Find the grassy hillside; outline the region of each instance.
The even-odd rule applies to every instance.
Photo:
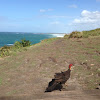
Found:
[[[91,36],[100,36],[100,28],[99,28],[97,29],[96,29],[88,31],[84,31],[80,32],[78,31],[74,31],[68,35],[68,34],[63,37],[66,38],[87,38]]]
[[[28,49],[20,52],[17,52],[10,56],[4,58],[0,58],[0,95],[8,95],[6,96],[17,95],[26,94],[39,93],[44,91],[48,83],[53,77],[54,73],[67,70],[70,63],[74,63],[74,67],[72,69],[71,78],[73,85],[77,85],[76,82],[78,82],[81,86],[82,89],[95,89],[96,87],[100,82],[100,36],[93,36],[95,37],[83,38],[69,38],[71,39],[62,38],[48,39],[44,40],[40,43],[34,45],[27,48]]]

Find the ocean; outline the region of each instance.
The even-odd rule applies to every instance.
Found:
[[[0,32],[0,47],[1,47],[5,45],[9,46],[13,45],[16,41],[19,41],[23,39],[29,40],[31,43],[31,44],[35,44],[40,42],[41,40],[55,37],[62,37],[65,35],[63,34],[42,34],[36,33],[38,34],[34,33],[30,33],[18,32]]]

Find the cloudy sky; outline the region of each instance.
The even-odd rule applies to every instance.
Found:
[[[68,33],[73,31],[92,30],[90,29],[100,28],[100,0],[0,0],[0,32],[6,31],[9,32],[35,32],[54,33]]]

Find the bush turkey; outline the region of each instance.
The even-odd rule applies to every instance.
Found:
[[[71,64],[70,63],[69,68],[67,71],[59,73],[55,73],[54,78],[53,77],[52,81],[49,82],[48,86],[45,91],[46,92],[52,92],[54,90],[60,90],[60,92],[63,87],[62,84],[65,84],[68,79],[70,78],[71,66],[74,66]]]

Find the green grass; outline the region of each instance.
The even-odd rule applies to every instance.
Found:
[[[99,62],[100,60],[100,56],[96,55],[93,55],[93,59],[94,59]]]
[[[8,92],[7,91],[6,96],[10,96],[16,94],[17,92],[17,90],[13,90]]]
[[[2,81],[3,81],[1,77],[0,78],[0,85],[2,85]]]
[[[24,40],[18,41],[16,41],[13,46],[4,46],[0,48],[0,57],[4,57],[9,56],[12,54],[16,55],[16,52],[20,52],[24,50],[27,50],[27,47],[31,46],[31,42],[28,40],[22,39]]]
[[[100,34],[100,28],[96,29],[88,31],[84,31],[80,32],[78,31],[74,31],[68,35],[67,33],[64,37],[65,38],[87,38],[91,36],[99,36]]]
[[[84,37],[87,36],[99,36],[100,34],[100,28],[97,29],[88,31],[83,31],[83,35]]]
[[[40,42],[44,43],[50,43],[58,39],[61,39],[59,38],[52,38],[48,39],[45,39]]]

